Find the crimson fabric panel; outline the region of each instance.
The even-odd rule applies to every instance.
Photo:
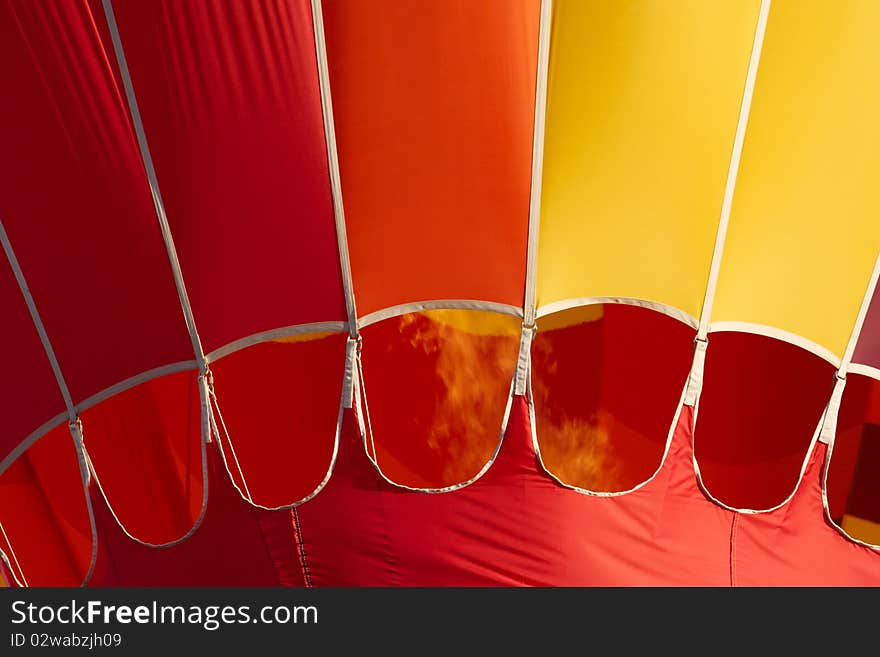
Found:
[[[89,5],[83,1],[54,3],[5,0],[0,4],[0,83],[7,100],[0,105],[0,213],[75,402],[79,402],[113,384],[156,367],[194,358],[136,142],[128,120],[123,98],[109,66],[106,45],[100,39]]]
[[[74,443],[66,423],[47,433],[0,475],[0,548],[10,561],[10,571],[20,583],[32,586],[81,586],[88,574],[94,548],[89,511]]]
[[[160,545],[178,539],[189,531],[201,513],[205,492],[203,480],[202,447],[203,436],[200,397],[196,372],[184,371],[156,378],[124,391],[84,411],[80,416],[83,424],[85,445],[96,472],[95,485],[99,484],[120,522],[138,540]]]
[[[288,506],[312,495],[327,477],[333,461],[345,360],[345,345],[347,334],[334,333],[320,337],[316,335],[266,342],[237,351],[212,364],[215,375],[215,391],[222,416],[220,445],[224,451],[230,475],[243,494],[249,496],[254,503],[267,507]]]
[[[311,13],[308,0],[213,2],[206,0],[166,2],[114,2],[113,6],[127,62],[197,326],[206,352],[251,334],[296,324],[346,319],[330,190]]]
[[[853,362],[868,365],[875,368],[880,369],[880,284],[875,290],[853,357]]]
[[[0,308],[2,312],[3,343],[0,352],[2,360],[3,374],[0,378],[0,411],[3,417],[4,428],[0,435],[0,463],[16,448],[19,443],[44,423],[66,410],[65,406],[51,367],[12,271],[5,257],[0,254]]]

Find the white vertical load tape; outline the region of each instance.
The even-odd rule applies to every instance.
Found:
[[[543,167],[543,159],[549,68],[550,35],[552,12],[552,0],[542,0],[540,17],[535,97],[533,143],[527,254],[523,316],[524,320],[514,384],[514,395],[522,395],[526,393],[528,379],[530,375],[530,347],[535,332],[536,304],[537,253],[539,230]]]
[[[771,2],[767,0],[762,0],[756,27],[734,140],[730,161],[714,249],[698,332],[698,339],[706,339],[719,278],[721,262],[726,238],[742,153],[754,91]]]
[[[840,365],[837,372],[835,387],[825,413],[819,439],[823,443],[830,445],[833,443],[836,434],[839,411],[847,376],[855,350],[861,336],[862,331],[880,276],[880,255],[878,255],[858,314]]]
[[[320,93],[332,199],[343,288],[350,335],[354,337],[358,335],[357,313],[353,287],[341,184],[341,180],[335,131],[335,126],[323,21],[323,13],[321,0],[311,0],[313,27]]]
[[[524,301],[524,321],[526,325],[534,324],[536,312],[537,251],[540,219],[540,209],[542,188],[543,160],[549,68],[550,35],[552,11],[552,0],[542,0],[540,18],[536,84],[530,200],[525,290]]]
[[[69,430],[76,446],[78,465],[81,471],[84,483],[87,488],[91,478],[91,473],[86,456],[82,423],[78,418],[69,423]]]
[[[70,435],[74,441],[90,524],[92,543],[92,553],[88,571],[84,579],[84,583],[90,579],[97,553],[97,532],[88,488],[91,480],[91,475],[87,464],[81,424],[77,410],[42,320],[2,221],[0,221],[0,244],[6,256],[27,307],[33,323],[53,372],[67,411]],[[29,586],[19,564],[19,572],[25,586]],[[7,537],[7,544],[12,548]],[[17,557],[13,554],[17,564]]]
[[[757,75],[770,7],[770,0],[762,0],[756,27],[730,161],[714,249],[695,345],[694,360],[687,384],[687,388],[683,402],[687,406],[694,407],[699,399],[703,383],[708,334],[715,294],[717,288],[721,263],[744,142]]]
[[[202,433],[206,443],[212,442],[212,436],[213,418],[211,408],[211,399],[213,383],[210,370],[205,373],[199,374],[198,378],[202,423]]]
[[[184,281],[178,256],[162,198],[156,173],[135,93],[111,0],[103,0],[103,7],[121,76],[134,131],[147,177],[158,221],[165,246],[180,304],[200,373],[204,373],[207,367],[204,352],[196,326],[193,313]]]
[[[818,439],[820,442],[831,445],[836,435],[838,415],[846,382],[845,377],[838,375],[832,393],[831,397],[825,411]]]
[[[531,373],[531,345],[537,328],[533,325],[529,326],[523,323],[516,369],[514,391],[514,395],[522,395],[526,393],[528,381]]]
[[[703,385],[706,353],[708,345],[707,340],[698,338],[695,341],[693,364],[689,374],[685,396],[683,402],[685,406],[694,407],[698,401]]]
[[[359,337],[349,337],[346,346],[346,355],[342,394],[342,407],[345,409],[353,408],[357,385],[355,378],[355,362],[358,356],[361,341]]]

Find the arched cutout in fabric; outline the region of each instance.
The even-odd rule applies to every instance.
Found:
[[[835,378],[835,369],[832,364],[793,344],[756,334],[736,332],[720,332],[710,334],[705,366],[704,383],[698,407],[694,439],[695,461],[702,486],[711,497],[730,508],[757,511],[768,510],[785,502],[797,488],[820,421],[831,394]]]
[[[245,498],[261,507],[275,508],[298,503],[314,495],[326,481],[335,452],[345,357],[346,333],[320,333],[298,335],[264,342],[234,352],[212,363],[216,401],[213,411],[227,468],[236,486]]]
[[[9,561],[8,572],[20,584],[28,586],[80,586],[89,574],[94,547],[90,520],[77,454],[68,426],[64,423],[49,432],[27,450],[0,475],[0,520],[3,530],[0,534],[0,549]]]
[[[199,521],[205,502],[205,488],[202,451],[202,405],[196,371],[183,371],[156,378],[124,391],[81,412],[85,444],[101,490],[120,525],[135,539],[154,546],[176,541],[188,534]]]
[[[832,448],[825,486],[829,518],[850,537],[867,544],[880,546],[880,381],[868,377],[849,373],[838,417],[836,436]]]
[[[575,308],[541,318],[532,347],[532,391],[535,413],[535,427],[540,456],[545,469],[563,484],[590,492],[613,493],[628,491],[648,480],[658,469],[665,453],[671,426],[692,359],[694,328],[663,314],[631,305],[605,304]]]
[[[294,532],[288,511],[266,511],[255,508],[242,499],[227,476],[217,445],[207,444],[206,455],[210,497],[202,522],[185,540],[161,550],[133,541],[122,532],[97,490],[92,489],[99,546],[94,573],[87,585],[95,587],[128,586],[160,587],[183,586],[303,586],[297,555],[293,549]]]
[[[405,314],[363,328],[362,371],[362,412],[365,417],[367,450],[385,476],[393,483],[410,488],[434,490],[457,486],[470,482],[482,472],[498,449],[512,378],[516,364],[521,322],[518,318],[484,311],[448,310],[432,310]]]

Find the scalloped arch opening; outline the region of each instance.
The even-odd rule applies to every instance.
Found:
[[[852,538],[873,545],[880,546],[880,381],[864,376],[849,374],[838,417],[837,431],[827,475],[826,486],[829,514],[833,522]]]
[[[544,468],[564,484],[594,492],[613,493],[629,490],[648,480],[660,466],[676,411],[692,360],[694,329],[668,316],[649,309],[629,305],[603,304],[575,308],[539,318],[538,329],[532,348],[532,394],[534,403],[536,438]]]
[[[298,335],[264,342],[236,351],[211,364],[217,401],[228,435],[223,430],[220,418],[215,414],[229,474],[241,493],[257,505],[273,508],[298,503],[317,491],[328,475],[334,454],[344,371],[347,333],[320,333]]]
[[[20,580],[23,576],[29,586],[80,586],[88,573],[93,551],[93,539],[88,507],[75,446],[66,422],[49,432],[30,447],[0,475],[0,518],[6,537],[0,532],[0,547],[10,560],[12,573]]]
[[[156,545],[173,542],[188,534],[200,518],[206,494],[203,477],[201,402],[197,372],[189,370],[158,377],[121,392],[81,413],[84,441],[102,491],[119,524],[137,540]]]
[[[363,390],[369,411],[367,450],[385,476],[395,484],[420,489],[440,489],[465,483],[476,477],[491,460],[498,447],[518,351],[521,323],[518,318],[491,312],[468,310],[433,310],[404,314],[363,328]]]
[[[760,335],[738,332],[711,333],[706,357],[704,381],[695,428],[694,450],[703,486],[709,494],[722,504],[737,509],[768,510],[785,502],[798,486],[805,461],[834,384],[835,368],[828,362],[796,345]]]

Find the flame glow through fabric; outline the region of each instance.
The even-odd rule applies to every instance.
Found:
[[[0,0],[0,83],[10,101],[0,104],[0,298],[4,376],[0,377],[0,582],[17,585],[880,585],[880,224],[875,182],[880,171],[878,4],[867,0],[672,0],[244,0],[240,1]]]

